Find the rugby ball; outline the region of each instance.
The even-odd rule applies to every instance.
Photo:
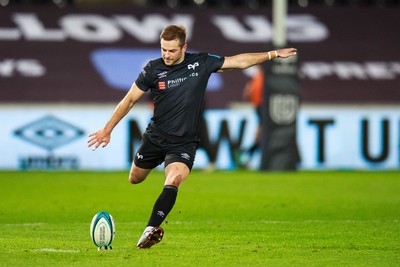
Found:
[[[111,249],[111,245],[113,240],[115,236],[115,223],[113,217],[109,213],[105,211],[101,211],[96,214],[93,218],[91,222],[90,228],[90,232],[91,238],[95,245],[100,249]]]

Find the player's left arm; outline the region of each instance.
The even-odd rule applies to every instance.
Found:
[[[247,53],[239,54],[232,56],[226,56],[224,62],[222,66],[218,72],[221,72],[226,70],[237,69],[245,69],[255,65],[260,64],[266,61],[271,60],[275,58],[286,58],[297,55],[297,48],[286,48],[284,49],[276,50],[267,52],[251,53]]]

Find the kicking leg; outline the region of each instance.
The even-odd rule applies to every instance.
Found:
[[[172,209],[175,203],[178,191],[179,186],[188,176],[190,172],[189,168],[184,164],[179,162],[175,162],[168,165],[165,170],[165,174],[166,178],[165,183],[163,190],[155,203],[154,207],[147,226],[144,232],[137,245],[137,248],[149,248],[154,245],[161,241],[163,234],[163,230],[160,226],[166,217]]]

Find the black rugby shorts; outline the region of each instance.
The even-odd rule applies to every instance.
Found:
[[[192,169],[195,157],[196,151],[198,147],[198,142],[194,141],[172,140],[172,139],[152,130],[147,130],[144,134],[140,145],[134,157],[134,162],[136,166],[146,169],[153,169],[165,161],[164,168],[174,162],[181,162],[187,165],[190,171]]]

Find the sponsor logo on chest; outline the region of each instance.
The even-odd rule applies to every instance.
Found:
[[[163,81],[158,81],[158,89],[161,90],[165,90],[165,89],[174,87],[178,86],[188,79],[188,77],[195,77],[199,76],[197,72],[194,72],[187,74],[187,76],[186,76],[174,79]],[[195,63],[187,65],[188,70],[195,70],[199,65],[198,61],[197,63],[196,61]],[[166,71],[162,72],[157,74],[158,79],[165,78],[167,77],[168,72]]]

